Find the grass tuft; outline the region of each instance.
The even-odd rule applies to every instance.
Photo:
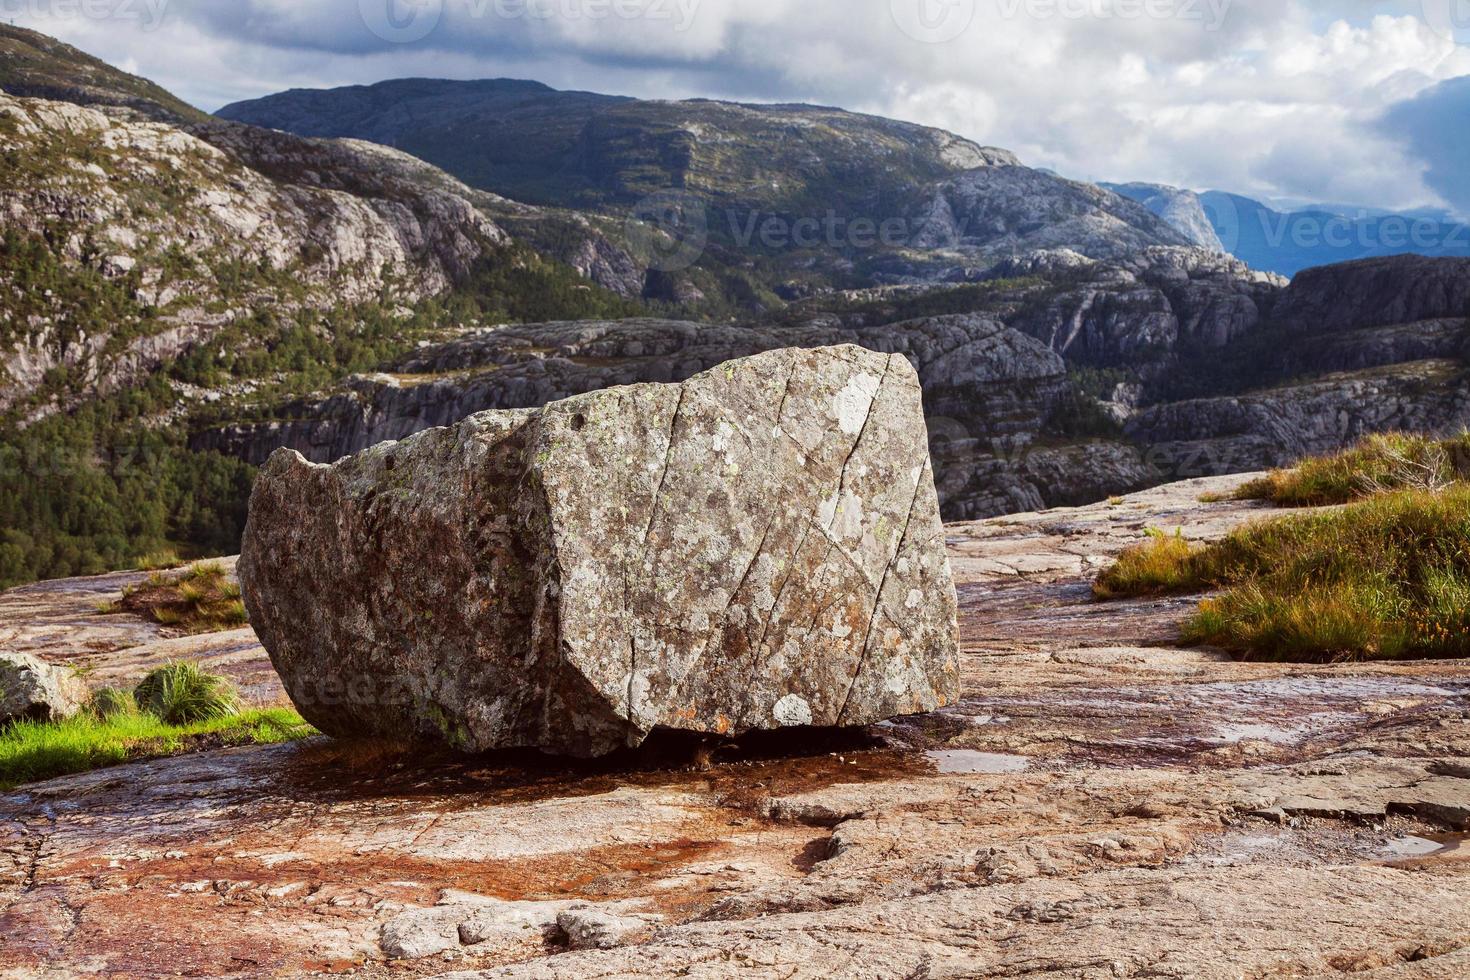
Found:
[[[1184,629],[1186,642],[1215,645],[1255,659],[1316,662],[1375,659],[1470,657],[1470,485],[1458,484],[1445,491],[1408,490],[1380,494],[1339,509],[1263,522],[1242,528],[1217,543],[1195,549],[1178,537],[1155,533],[1149,541],[1125,554],[1099,581],[1096,592],[1101,599],[1192,592],[1222,587],[1225,593],[1204,603]]]
[[[1183,538],[1182,531],[1168,534],[1158,529],[1148,529],[1145,542],[1125,551],[1114,566],[1107,570],[1093,586],[1095,597],[1102,599],[1163,595],[1199,591],[1201,571],[1198,567],[1201,550]]]
[[[150,572],[175,569],[185,564],[175,551],[156,551],[144,555],[137,560],[136,564],[137,570]]]
[[[159,667],[147,675],[134,691],[134,698],[141,709],[170,724],[184,725],[224,718],[237,714],[239,709],[238,696],[228,679],[204,671],[192,663],[176,662]]]
[[[229,580],[223,565],[214,561],[196,564],[177,576],[156,571],[140,585],[125,591],[120,601],[97,606],[99,613],[106,615],[128,612],[140,615],[161,625],[179,629],[190,634],[199,634],[240,628],[249,622],[238,584]]]
[[[1470,432],[1448,439],[1396,433],[1369,436],[1356,446],[1335,455],[1308,459],[1291,469],[1273,471],[1265,477],[1246,484],[1235,493],[1238,500],[1267,500],[1282,507],[1341,505],[1379,494],[1405,490],[1439,491],[1470,478]]]
[[[104,721],[122,715],[137,714],[140,709],[132,692],[114,688],[104,688],[93,693],[85,709],[95,718]]]

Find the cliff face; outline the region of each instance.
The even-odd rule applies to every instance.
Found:
[[[338,391],[271,410],[266,420],[203,433],[195,444],[259,462],[283,444],[321,463],[486,409],[532,407],[587,390],[645,381],[679,381],[725,361],[772,348],[849,343],[910,358],[923,384],[937,480],[946,515],[952,519],[1087,502],[1175,477],[1238,472],[1275,465],[1345,445],[1370,432],[1398,429],[1446,431],[1470,424],[1470,394],[1463,357],[1469,340],[1462,302],[1470,268],[1437,260],[1389,260],[1355,271],[1371,288],[1333,292],[1330,269],[1290,285],[1203,250],[1150,249],[1117,262],[1096,262],[1069,252],[1042,252],[1009,262],[998,271],[1012,277],[969,302],[976,312],[902,319],[903,303],[941,302],[944,292],[738,326],[663,320],[599,321],[502,327],[420,349],[379,375],[354,378]],[[1462,316],[1397,323],[1393,318],[1441,315],[1460,308]]]
[[[1045,343],[1078,365],[1124,368],[1150,376],[1166,371],[1180,356],[1222,349],[1250,333],[1271,315],[1286,280],[1253,271],[1235,259],[1203,249],[1157,248],[1140,249],[1112,262],[1085,261],[1076,256],[1035,267],[1055,285],[1038,293],[1006,322]],[[1013,271],[1024,274],[1030,270],[1023,264]]]
[[[1121,478],[1088,470],[1053,485],[1023,463],[1070,390],[1063,360],[1034,341],[983,315],[955,315],[873,326],[849,325],[834,316],[793,326],[724,326],[665,320],[587,321],[513,326],[478,332],[416,352],[383,374],[355,378],[325,399],[300,401],[281,408],[272,420],[206,432],[196,439],[196,448],[223,451],[258,464],[283,445],[317,462],[329,462],[372,445],[451,423],[482,410],[535,407],[580,393],[641,382],[679,382],[732,359],[786,347],[812,348],[844,344],[907,357],[917,371],[924,391],[939,488],[948,515],[988,513],[1051,498],[1064,486],[1081,496],[1139,483],[1136,462]]]

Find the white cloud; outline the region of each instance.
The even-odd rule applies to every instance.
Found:
[[[126,64],[206,108],[290,87],[359,83],[404,76],[535,78],[553,85],[665,98],[696,96],[828,103],[932,124],[1020,153],[1029,163],[1092,179],[1143,179],[1278,197],[1347,200],[1396,207],[1447,202],[1443,180],[1430,182],[1411,146],[1375,123],[1389,107],[1470,70],[1470,49],[1423,17],[1421,2],[1282,0],[361,0],[400,16],[437,14],[437,28],[415,44],[389,44],[367,28],[357,0],[171,0],[160,28],[47,16],[44,0],[0,0],[0,8],[115,63]],[[937,19],[947,43],[926,43],[912,36],[918,11]]]

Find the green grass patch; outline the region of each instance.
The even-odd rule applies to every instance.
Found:
[[[1370,435],[1356,446],[1335,455],[1308,459],[1294,468],[1274,471],[1264,478],[1247,483],[1235,495],[1241,500],[1266,500],[1283,507],[1321,506],[1343,504],[1382,493],[1408,489],[1436,491],[1470,478],[1470,432],[1447,440],[1401,433]]]
[[[259,709],[185,725],[171,725],[156,716],[136,710],[118,710],[116,703],[112,714],[104,717],[90,711],[60,723],[19,722],[0,731],[0,789],[10,790],[18,785],[140,760],[221,747],[274,744],[305,738],[316,733],[293,710],[282,708]]]
[[[1470,657],[1470,486],[1460,484],[1438,493],[1415,489],[1381,494],[1340,509],[1273,520],[1243,527],[1217,543],[1200,547],[1158,531],[1126,554],[1097,581],[1095,595],[1106,599],[1224,589],[1223,595],[1205,601],[1183,630],[1185,642],[1222,647],[1249,658],[1301,662]]]

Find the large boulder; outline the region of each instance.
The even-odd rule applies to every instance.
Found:
[[[656,727],[720,735],[801,726],[854,726],[941,707],[958,697],[956,602],[930,463],[918,377],[906,358],[845,346],[769,352],[726,364],[677,385],[637,385],[590,393],[538,409],[488,412],[322,467],[284,449],[267,461],[253,494],[239,573],[252,622],[300,711],[327,734],[439,739],[466,751],[529,746],[586,757],[641,743]]]
[[[72,717],[79,712],[88,697],[85,686],[70,669],[49,664],[32,655],[20,653],[0,653],[0,723],[18,720],[57,721]]]

